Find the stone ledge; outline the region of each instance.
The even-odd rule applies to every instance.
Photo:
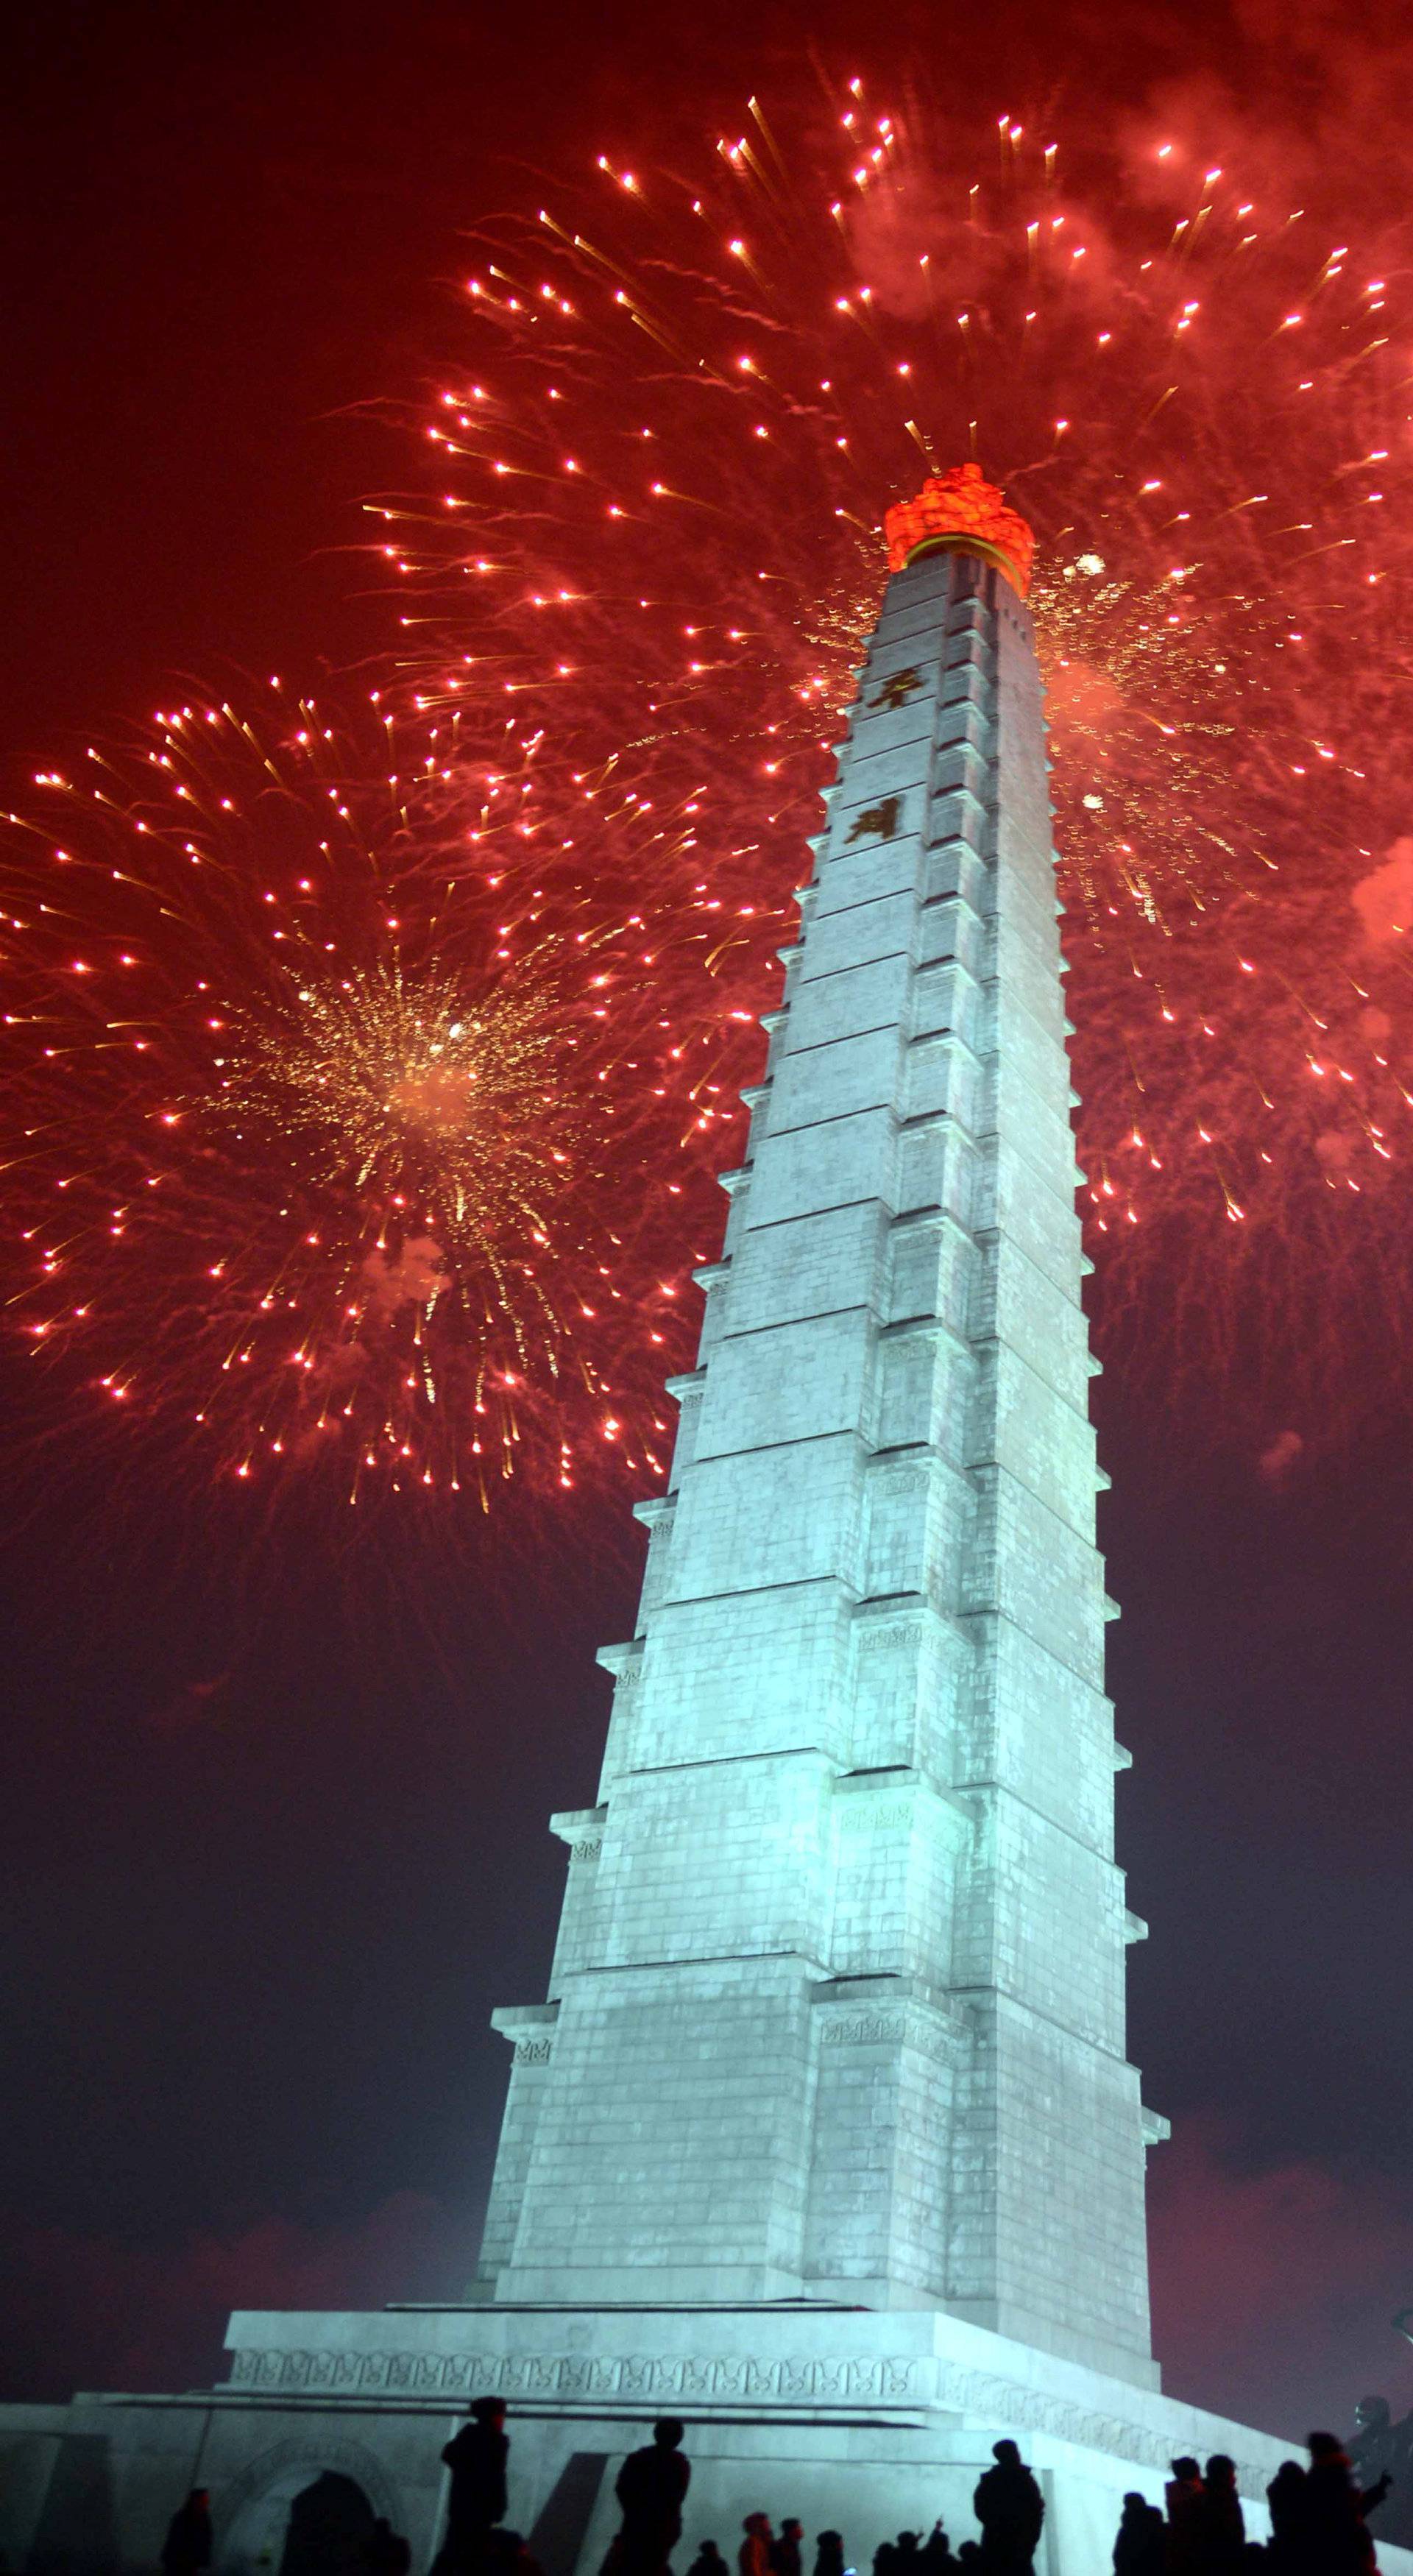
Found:
[[[606,1802],[578,1811],[560,1811],[550,1816],[549,1829],[552,1835],[571,1845],[600,1832],[607,1818],[608,1808]]]
[[[1155,2387],[1023,2344],[941,2309],[849,2310],[834,2298],[825,2302],[603,2306],[513,2304],[359,2314],[238,2312],[230,2321],[231,2391],[404,2396],[493,2392],[584,2409],[597,2396],[651,2406],[668,2398],[690,2401],[706,2422],[720,2405],[756,2400],[762,2421],[784,2424],[793,2408],[841,2400],[880,2409],[902,2403],[922,2408],[930,2425],[959,2417],[986,2430],[1052,2440],[1161,2474],[1176,2451],[1226,2451],[1238,2461],[1242,2492],[1256,2501],[1291,2444],[1165,2395]],[[1413,2568],[1413,2560],[1389,2550],[1391,2567]]]

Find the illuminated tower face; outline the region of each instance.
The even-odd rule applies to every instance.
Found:
[[[889,516],[891,576],[863,670],[759,1087],[719,1262],[700,1275],[708,1300],[697,1369],[672,1388],[683,1409],[670,1494],[638,1508],[652,1535],[637,1636],[602,1657],[618,1680],[598,1807],[553,1819],[572,1856],[549,2003],[497,2014],[516,2056],[479,2285],[489,2298],[588,2302],[815,2298],[949,2311],[1023,2341],[1138,2376],[1149,2369],[1142,2157],[1151,2122],[1124,2054],[1125,1895],[1111,1855],[1115,1747],[1102,1673],[1107,1602],[1093,1528],[1098,1473],[1086,1407],[1090,1377],[1041,698],[1028,610],[1029,531],[968,468]]]

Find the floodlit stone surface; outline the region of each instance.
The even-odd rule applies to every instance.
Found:
[[[931,2306],[1109,2370],[1150,2377],[1142,2196],[1144,2133],[1137,2077],[1124,2061],[1125,1897],[1112,1857],[1113,1739],[1103,1688],[1104,1582],[1094,1543],[1096,1465],[1040,690],[1028,614],[996,571],[967,556],[932,555],[890,580],[833,786],[727,1224],[665,1504],[655,1506],[638,1650],[620,1668],[593,1859],[571,1866],[571,1898],[553,1975],[554,2026],[517,2049],[480,2289],[489,2299],[860,2297],[885,2307]]]

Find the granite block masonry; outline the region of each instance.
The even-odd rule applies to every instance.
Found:
[[[1095,1536],[1095,1457],[1044,726],[1031,620],[1005,569],[980,552],[940,550],[893,574],[869,645],[814,860],[740,1170],[728,1174],[724,1257],[709,1268],[698,1367],[672,1386],[682,1411],[669,1492],[638,1508],[652,1535],[636,1636],[604,1653],[617,1685],[597,1807],[553,1820],[569,1846],[569,1881],[548,2003],[496,2016],[514,2051],[478,2292],[488,2301],[850,2300],[880,2309],[933,2308],[1134,2380],[1151,2379],[1143,2205],[1144,2144],[1158,2134],[1124,2054],[1124,1945],[1135,1929],[1112,1853],[1115,1746],[1102,1669],[1107,1602]]]

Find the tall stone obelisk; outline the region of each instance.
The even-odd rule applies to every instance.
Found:
[[[553,1819],[571,1854],[550,2002],[497,2014],[515,2057],[477,2294],[504,2302],[845,2300],[879,2308],[935,2308],[1124,2377],[1150,2378],[1143,2198],[1144,2140],[1158,2134],[1124,2054],[1124,1944],[1134,1933],[1111,1843],[1116,1749],[1102,1677],[1107,1600],[1093,1531],[1099,1474],[1086,1407],[1090,1374],[1041,692],[1027,608],[1031,534],[974,467],[961,467],[889,517],[891,575],[863,669],[770,1039],[719,1262],[698,1275],[708,1295],[697,1370],[672,1386],[682,1413],[669,1494],[638,1508],[652,1535],[637,1636],[603,1654],[617,1685],[598,1806]]]
[[[1101,1678],[1106,1600],[1094,1540],[1095,1465],[1040,685],[1026,608],[1030,532],[970,467],[888,515],[891,565],[771,1037],[706,1313],[667,1497],[639,1507],[653,1534],[637,1636],[605,1655],[618,1683],[598,1806],[552,1820],[571,1853],[550,2001],[497,2014],[515,2057],[479,2280],[472,2297],[365,2312],[237,2310],[227,2329],[231,2376],[211,2391],[0,2410],[0,2543],[11,2562],[93,2576],[156,2560],[175,2494],[211,2487],[221,2576],[261,2576],[321,2496],[384,2515],[431,2564],[443,2523],[443,2438],[473,2396],[496,2392],[512,2406],[509,2519],[556,2576],[595,2576],[615,2533],[617,2469],[659,2412],[684,2418],[692,2476],[677,2566],[762,2506],[841,2533],[857,2567],[901,2526],[973,2533],[973,2490],[999,2433],[1022,2440],[1048,2501],[1039,2576],[1088,2576],[1108,2565],[1124,2493],[1158,2497],[1172,2456],[1229,2452],[1254,2532],[1285,2444],[1161,2394],[1148,2346],[1141,2161],[1155,2122],[1123,2053],[1125,1900],[1112,1857],[1114,1742]],[[1380,2542],[1380,2564],[1413,2576],[1413,2558]]]

